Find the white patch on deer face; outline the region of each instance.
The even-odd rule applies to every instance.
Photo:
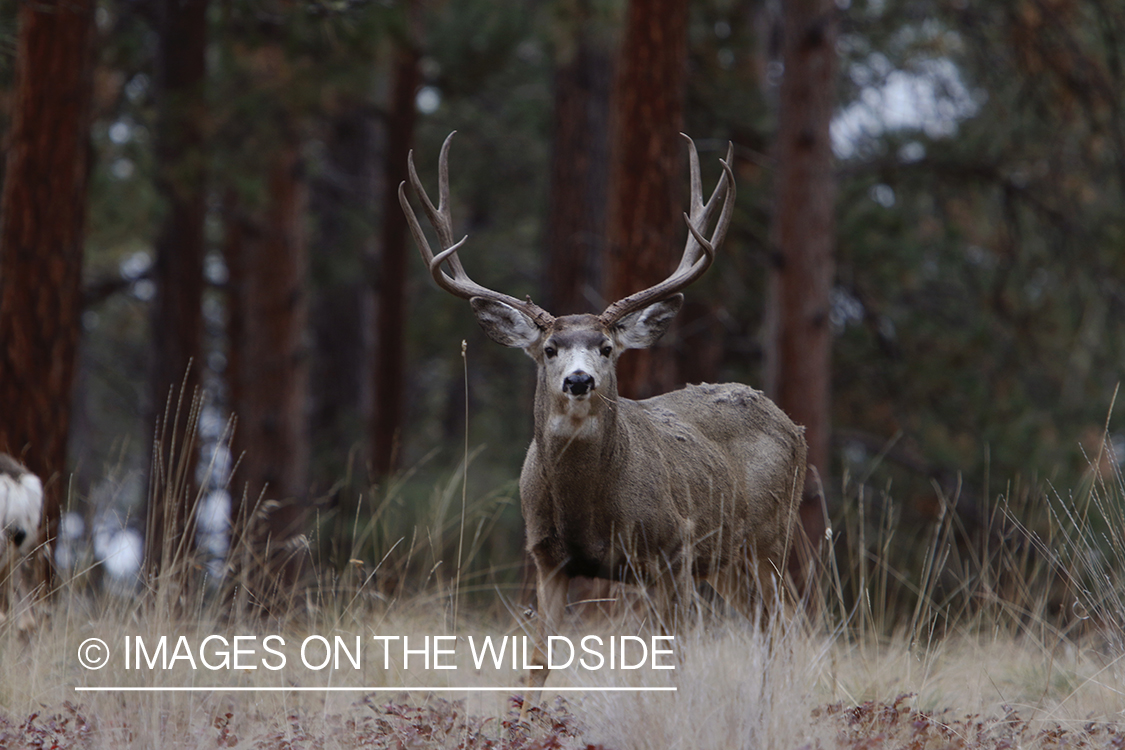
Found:
[[[557,332],[544,342],[541,364],[543,368],[544,385],[550,392],[550,412],[545,427],[550,434],[567,439],[578,439],[595,436],[598,432],[600,407],[614,381],[613,374],[612,342],[599,330],[587,328],[576,328]]]
[[[560,398],[553,399],[555,409],[548,422],[548,429],[551,434],[570,439],[587,437],[596,434],[598,418],[593,412],[594,402],[599,396],[599,388],[605,381],[599,354],[584,347],[560,348],[555,356],[547,360],[548,382],[553,383]]]
[[[592,437],[597,434],[599,420],[597,415],[592,413],[592,400],[588,397],[577,398],[569,396],[564,403],[563,410],[550,416],[547,423],[548,433],[554,436],[569,439],[580,439]]]
[[[43,499],[41,482],[35,474],[23,473],[18,477],[8,474],[0,474],[0,534],[5,534],[6,538],[0,541],[0,550],[11,540],[22,555],[28,554],[39,544],[39,527],[41,522]]]
[[[551,365],[551,369],[556,373],[555,380],[570,400],[586,400],[590,398],[604,379],[597,353],[584,348],[561,348]]]

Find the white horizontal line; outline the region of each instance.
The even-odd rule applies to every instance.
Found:
[[[75,686],[75,692],[508,692],[521,693],[530,691],[527,687],[352,687],[275,687],[216,686],[202,687],[193,686],[151,687],[117,686]],[[549,692],[675,692],[679,688],[672,687],[546,687],[540,689]]]

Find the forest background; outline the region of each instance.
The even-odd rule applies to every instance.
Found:
[[[592,311],[671,272],[685,234],[686,162],[681,130],[698,143],[708,185],[730,140],[739,195],[731,230],[712,270],[691,288],[677,327],[651,356],[623,366],[626,395],[645,396],[687,382],[736,380],[765,388],[809,433],[829,516],[858,499],[910,526],[932,523],[952,499],[967,527],[986,523],[989,499],[1049,492],[1118,471],[1125,449],[1117,387],[1125,360],[1125,8],[1100,0],[868,0],[782,3],[769,0],[460,0],[453,2],[175,0],[18,3],[0,1],[0,114],[6,157],[0,224],[0,444],[46,478],[65,567],[85,555],[130,581],[147,542],[149,567],[158,571],[164,532],[175,537],[189,519],[165,516],[164,499],[199,494],[198,545],[216,561],[228,546],[228,526],[268,501],[267,533],[278,539],[315,531],[315,552],[340,570],[357,555],[377,562],[389,545],[355,546],[356,529],[384,524],[388,545],[414,523],[422,500],[457,478],[469,454],[468,493],[489,508],[474,539],[489,570],[517,574],[521,533],[515,480],[531,429],[532,366],[520,354],[488,343],[464,303],[436,289],[409,243],[396,192],[411,147],[424,184],[434,186],[438,148],[450,130],[453,212],[471,276],[517,297],[528,293],[554,313]],[[815,538],[819,505],[803,516]]]

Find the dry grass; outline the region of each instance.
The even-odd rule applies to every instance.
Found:
[[[445,673],[403,669],[397,659],[384,671],[380,651],[366,649],[362,669],[313,672],[298,665],[294,646],[306,632],[369,638],[372,634],[429,635],[446,632],[442,602],[419,597],[366,617],[315,621],[315,627],[284,627],[291,662],[281,671],[127,671],[117,659],[97,673],[81,669],[74,656],[85,637],[97,636],[111,642],[122,634],[183,634],[196,644],[209,633],[248,634],[256,629],[213,622],[150,623],[140,607],[114,606],[91,612],[91,605],[73,601],[60,609],[30,642],[5,637],[0,675],[0,747],[249,747],[278,748],[419,747],[585,747],[591,744],[613,748],[1050,747],[1067,743],[1092,747],[1121,747],[1125,736],[1125,663],[1120,654],[1063,643],[1053,649],[999,635],[994,638],[952,637],[920,649],[903,640],[861,644],[799,626],[761,631],[731,623],[692,630],[677,640],[679,659],[674,672],[640,670],[630,675],[572,670],[552,677],[552,686],[674,685],[676,693],[545,693],[546,706],[526,729],[516,722],[518,706],[507,692],[469,695],[420,692],[75,693],[75,685],[271,687],[406,687],[442,685],[511,686],[518,672],[474,669],[462,641],[457,652],[458,670]],[[503,635],[502,627],[464,624],[454,631],[461,636]],[[575,623],[571,632],[635,632],[623,623],[602,624],[594,630]]]
[[[181,667],[171,672],[125,671],[119,660],[97,673],[81,669],[74,656],[83,639],[93,636],[112,642],[124,633],[185,635],[195,644],[209,633],[242,634],[274,632],[269,628],[231,627],[219,621],[149,622],[141,605],[94,606],[75,600],[59,605],[44,628],[29,642],[5,632],[0,673],[0,746],[121,747],[579,747],[726,748],[869,747],[984,747],[1051,746],[1044,738],[1059,730],[1089,746],[1119,747],[1125,735],[1125,661],[1094,636],[1086,648],[1066,641],[1053,648],[1004,636],[950,637],[925,647],[911,646],[906,639],[860,644],[801,626],[785,631],[779,623],[766,633],[732,623],[693,630],[677,640],[680,659],[674,672],[639,671],[632,675],[576,671],[551,676],[553,686],[675,685],[676,693],[566,693],[560,703],[550,693],[531,730],[520,729],[509,694],[355,693],[75,693],[75,685],[216,685],[226,687],[484,685],[514,685],[515,672],[488,668],[477,673],[460,643],[455,673],[382,668],[381,651],[366,649],[362,669],[314,672],[298,666],[293,647],[306,632],[369,638],[373,634],[503,635],[503,626],[469,625],[446,629],[443,602],[419,598],[377,612],[283,628],[293,666],[276,673],[263,670],[202,673]],[[598,632],[632,632],[603,623]],[[590,632],[576,624],[573,633]]]
[[[551,676],[550,687],[674,686],[677,692],[546,692],[528,727],[517,722],[519,702],[509,691],[469,694],[429,692],[418,688],[440,686],[515,687],[522,669],[475,669],[466,643],[469,638],[519,636],[527,625],[510,589],[489,585],[490,575],[466,552],[456,588],[454,567],[438,565],[449,549],[474,549],[476,534],[460,540],[456,481],[441,484],[427,527],[396,539],[381,528],[387,545],[424,559],[422,566],[388,558],[380,564],[425,574],[387,588],[369,567],[319,572],[314,584],[289,597],[284,613],[231,615],[230,596],[197,588],[194,600],[169,608],[166,595],[92,595],[77,576],[50,602],[41,629],[28,639],[7,625],[0,627],[0,747],[159,748],[587,748],[941,748],[1088,747],[1125,748],[1125,486],[1120,476],[1091,481],[1068,498],[1043,495],[1039,506],[999,504],[981,545],[962,540],[952,513],[912,545],[925,551],[920,569],[898,569],[891,553],[893,524],[852,517],[839,520],[837,534],[854,540],[828,557],[812,616],[772,622],[760,630],[733,619],[720,619],[677,633],[675,670],[618,672],[571,669]],[[76,658],[81,642],[97,636],[117,650],[125,637],[185,636],[194,647],[209,635],[283,635],[288,662],[283,670],[193,670],[181,661],[173,670],[126,670],[119,651],[101,671],[84,670]],[[456,636],[455,671],[404,669],[397,655],[386,670],[374,635]],[[309,634],[362,640],[361,668],[317,671],[300,666],[298,645]],[[571,636],[647,634],[633,608],[569,624]],[[287,688],[269,692],[85,693],[76,686]],[[493,507],[469,505],[467,529],[494,518]],[[292,687],[388,688],[392,691],[298,692]]]

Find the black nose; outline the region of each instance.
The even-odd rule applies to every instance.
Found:
[[[594,377],[582,371],[577,371],[565,377],[563,385],[563,390],[575,396],[581,396],[594,389],[595,384]]]
[[[8,534],[15,546],[20,546],[26,538],[26,532],[21,528],[13,526],[8,528]]]

